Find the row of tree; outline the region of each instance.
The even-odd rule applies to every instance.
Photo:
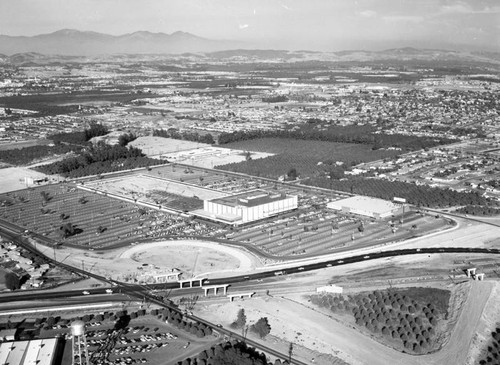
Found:
[[[202,134],[197,133],[199,132],[185,131],[181,132],[175,128],[170,128],[166,130],[164,129],[157,129],[153,130],[153,136],[183,140],[209,144],[214,144],[215,142],[213,137],[210,133]]]
[[[500,208],[492,207],[488,206],[468,205],[465,206],[460,208],[456,210],[457,213],[474,215],[477,216],[490,216],[499,215],[500,213]]]
[[[80,145],[84,144],[94,137],[103,136],[109,133],[109,129],[105,126],[98,122],[93,120],[94,121],[90,121],[88,127],[81,131],[58,133],[48,137],[55,143],[63,143],[76,144]]]
[[[496,364],[500,363],[500,328],[498,327],[493,331],[491,333],[491,338],[485,350],[485,354],[483,354],[481,359],[479,362],[480,365],[492,364]]]
[[[267,138],[283,138],[305,140],[313,140],[344,143],[356,143],[373,145],[373,149],[387,148],[389,147],[400,148],[406,150],[415,150],[433,147],[439,145],[454,142],[454,140],[443,138],[439,139],[428,137],[424,137],[405,135],[380,133],[373,126],[362,126],[352,125],[348,126],[330,125],[325,128],[323,123],[328,123],[328,121],[318,120],[312,120],[314,123],[306,123],[292,129],[276,130],[242,130],[229,133],[221,133],[218,138],[218,142],[220,145],[254,139]],[[323,127],[319,128],[315,123],[319,123]]]
[[[94,146],[90,146],[86,149],[77,157],[71,157],[50,164],[39,166],[36,170],[49,174],[60,174],[69,177],[77,177],[91,175],[97,175],[103,173],[153,165],[165,163],[166,161],[155,159],[151,159],[145,156],[140,149],[134,147],[115,145],[114,147],[101,142]]]
[[[62,155],[71,152],[78,153],[83,148],[79,146],[60,144],[55,144],[54,146],[44,145],[40,145],[25,147],[20,149],[0,150],[0,160],[6,163],[17,166],[22,165],[27,165],[33,161],[47,156],[58,155]]]
[[[396,196],[405,198],[408,203],[418,206],[427,207],[443,207],[468,205],[481,206],[489,206],[494,203],[489,199],[476,192],[460,192],[450,189],[444,189],[404,182],[360,177],[354,177],[338,180],[334,180],[322,177],[308,179],[304,184],[356,194],[365,195],[388,200],[392,200]]]
[[[247,320],[246,315],[244,309],[242,308],[237,312],[237,317],[231,325],[232,329],[240,329],[245,332],[249,328],[253,332],[257,334],[260,338],[264,338],[271,332],[271,327],[268,321],[267,317],[263,317],[249,327],[246,326]]]
[[[184,359],[176,364],[181,365],[259,365],[268,365],[268,364],[265,354],[259,352],[253,348],[246,345],[246,343],[239,341],[233,341],[219,344],[201,352],[196,357]],[[276,360],[275,365],[288,364],[288,361],[282,362],[280,360]]]

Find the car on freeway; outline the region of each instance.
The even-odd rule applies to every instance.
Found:
[[[325,266],[327,267],[331,267],[332,265],[333,264],[329,263]]]
[[[300,267],[299,266],[298,271],[303,271],[304,269],[304,267]]]
[[[83,291],[82,294],[85,295],[90,295],[90,292],[88,291]]]
[[[345,262],[342,260],[337,261],[338,264],[341,264]]]

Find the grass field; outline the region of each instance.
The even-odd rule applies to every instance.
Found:
[[[288,172],[291,168],[295,168],[301,177],[313,176],[326,170],[325,166],[317,163],[322,162],[341,162],[348,165],[377,160],[397,155],[400,151],[394,150],[372,150],[370,145],[303,140],[297,140],[277,138],[264,138],[227,144],[223,147],[248,151],[252,151],[272,153],[276,155],[261,159],[229,164],[216,167],[226,170],[250,174],[256,176],[275,178]]]

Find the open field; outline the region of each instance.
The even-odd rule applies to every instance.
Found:
[[[166,158],[169,162],[178,163],[207,168],[212,168],[215,166],[242,162],[247,160],[246,153],[249,151],[243,151],[236,149],[223,148],[210,146],[210,147],[199,148],[195,150],[189,150],[164,154],[159,157]],[[273,154],[262,152],[249,152],[251,160],[262,159],[272,156]]]
[[[52,143],[52,141],[43,139],[38,139],[40,140],[24,140],[18,141],[4,142],[0,142],[0,151],[3,150],[21,149],[22,148],[35,146],[42,145],[47,145],[51,143]]]
[[[140,149],[148,156],[152,156],[163,155],[175,152],[190,150],[194,150],[200,148],[205,148],[210,146],[210,145],[202,143],[180,140],[168,138],[149,136],[142,136],[129,143],[129,145]]]
[[[122,178],[100,180],[84,185],[87,187],[108,193],[126,197],[136,200],[153,204],[159,204],[169,207],[168,201],[162,201],[162,195],[169,194],[176,196],[183,197],[195,198],[199,200],[212,199],[219,198],[228,195],[216,191],[186,184],[150,175],[135,175]]]
[[[168,138],[149,136],[142,136],[131,142],[130,145],[139,148],[149,157],[155,157],[165,159],[173,163],[178,163],[207,168],[212,168],[218,165],[223,165],[231,163],[238,163],[246,160],[245,152],[238,149],[225,148],[212,146],[208,144]],[[251,159],[260,159],[272,156],[270,153],[255,151],[251,153]]]
[[[0,168],[0,194],[16,190],[24,189],[27,187],[24,180],[25,177],[36,179],[43,179],[48,178],[53,182],[57,177],[50,176],[33,170],[28,168],[22,167],[9,167],[5,168]]]

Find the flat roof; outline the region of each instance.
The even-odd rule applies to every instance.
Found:
[[[7,342],[0,343],[0,364],[19,365],[51,365],[53,361],[57,342],[57,338],[52,338],[48,339],[43,339]]]
[[[364,196],[354,196],[329,203],[328,202],[328,207],[333,208],[337,207],[339,208],[346,207],[357,210],[367,211],[375,213],[381,214],[398,209],[400,207],[390,201],[377,198],[368,197]]]
[[[251,191],[214,199],[210,200],[210,202],[230,206],[243,206],[252,207],[276,201],[282,200],[286,198],[286,194],[279,192],[270,192],[260,189],[256,189]]]
[[[12,348],[14,342],[5,342],[0,344],[0,364],[5,364]]]

